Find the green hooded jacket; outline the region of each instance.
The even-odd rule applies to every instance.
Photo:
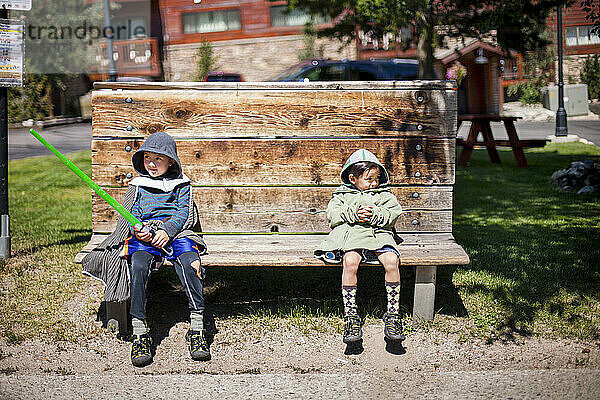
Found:
[[[383,164],[378,160],[374,154],[364,149],[360,149],[353,153],[343,167],[341,174],[341,179],[344,184],[335,189],[329,202],[326,212],[329,225],[332,230],[326,238],[315,251],[315,256],[320,257],[323,253],[338,250],[345,251],[357,249],[377,250],[385,246],[390,246],[398,250],[392,229],[402,211],[402,208],[388,186],[389,176]],[[349,181],[346,170],[353,164],[360,161],[368,161],[373,162],[380,166],[381,170],[380,184],[377,188],[360,191]],[[372,207],[373,214],[369,222],[359,222],[357,214],[358,208],[368,206]]]

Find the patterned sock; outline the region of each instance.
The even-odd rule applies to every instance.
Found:
[[[342,286],[342,294],[344,306],[344,316],[358,316],[357,308],[356,299],[357,286]]]
[[[387,295],[387,310],[388,314],[399,314],[400,298],[400,282],[385,282],[385,286]]]
[[[134,335],[141,335],[147,333],[148,331],[145,320],[137,319],[139,318],[132,317],[133,336]]]
[[[203,329],[203,310],[199,310],[197,311],[190,311],[190,329],[194,331],[202,331]]]

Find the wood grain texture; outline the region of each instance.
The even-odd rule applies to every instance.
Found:
[[[220,188],[194,187],[194,200],[198,208],[204,232],[328,232],[329,228],[327,224],[325,212],[333,188],[314,187],[310,188],[300,187],[282,187],[248,188],[242,187]],[[394,187],[393,191],[403,206],[404,211],[396,225],[396,230],[406,232],[451,232],[452,214],[452,187]],[[116,225],[117,214],[106,202],[94,194],[92,202],[93,228],[94,232],[111,232]],[[126,188],[106,188],[106,191],[118,201],[122,200]]]
[[[143,138],[158,131],[164,131],[175,137],[280,137],[301,136],[306,137],[329,136],[408,136],[455,137],[457,124],[456,115],[456,97],[454,91],[394,90],[367,91],[363,90],[247,90],[242,92],[235,90],[126,90],[122,91],[94,91],[92,97],[93,116],[92,131],[94,137],[128,137]]]
[[[455,140],[450,139],[414,137],[410,138],[369,140],[365,139],[348,140],[332,139],[321,139],[307,140],[297,139],[181,140],[177,142],[179,157],[186,175],[197,185],[336,185],[340,183],[339,174],[344,163],[354,151],[363,148],[372,151],[387,168],[392,184],[454,184]],[[125,186],[128,181],[127,175],[136,176],[131,163],[131,156],[144,141],[138,140],[92,140],[92,168],[94,181],[103,186]]]
[[[324,235],[204,235],[210,253],[202,257],[202,264],[207,267],[226,266],[254,266],[258,267],[269,266],[285,267],[304,266],[322,267],[328,265],[313,256],[313,251],[324,238]],[[452,235],[448,233],[442,234],[431,234],[401,234],[404,241],[400,246],[401,266],[446,265],[461,265],[469,263],[469,258],[462,247],[456,243]],[[89,242],[77,255],[75,261],[80,263],[82,258],[107,236],[103,234],[94,234]]]

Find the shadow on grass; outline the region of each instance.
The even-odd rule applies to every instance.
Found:
[[[600,282],[600,199],[560,192],[549,179],[552,172],[565,167],[572,161],[587,159],[599,161],[600,157],[588,154],[528,153],[529,169],[515,168],[511,153],[501,152],[503,165],[491,164],[484,150],[474,151],[470,166],[458,169],[455,190],[454,232],[457,240],[471,257],[471,264],[458,268],[459,290],[466,296],[493,298],[493,306],[482,305],[472,317],[482,319],[503,336],[512,337],[515,333],[527,335],[544,329],[560,335],[592,339],[600,338],[600,327],[594,324],[593,310],[600,300],[598,289]]]
[[[16,257],[33,254],[35,253],[51,247],[65,245],[86,244],[89,240],[91,235],[91,231],[86,229],[87,230],[78,230],[64,231],[67,233],[71,233],[86,232],[81,234],[76,235],[69,238],[43,244],[36,244],[32,246],[21,249],[15,252],[12,252],[11,257]]]

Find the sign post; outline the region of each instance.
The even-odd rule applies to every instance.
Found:
[[[22,22],[8,20],[8,9],[31,10],[31,0],[0,1],[0,258],[5,259],[9,258],[11,253],[10,230],[10,220],[8,204],[8,86],[23,86],[23,36],[24,28]]]

